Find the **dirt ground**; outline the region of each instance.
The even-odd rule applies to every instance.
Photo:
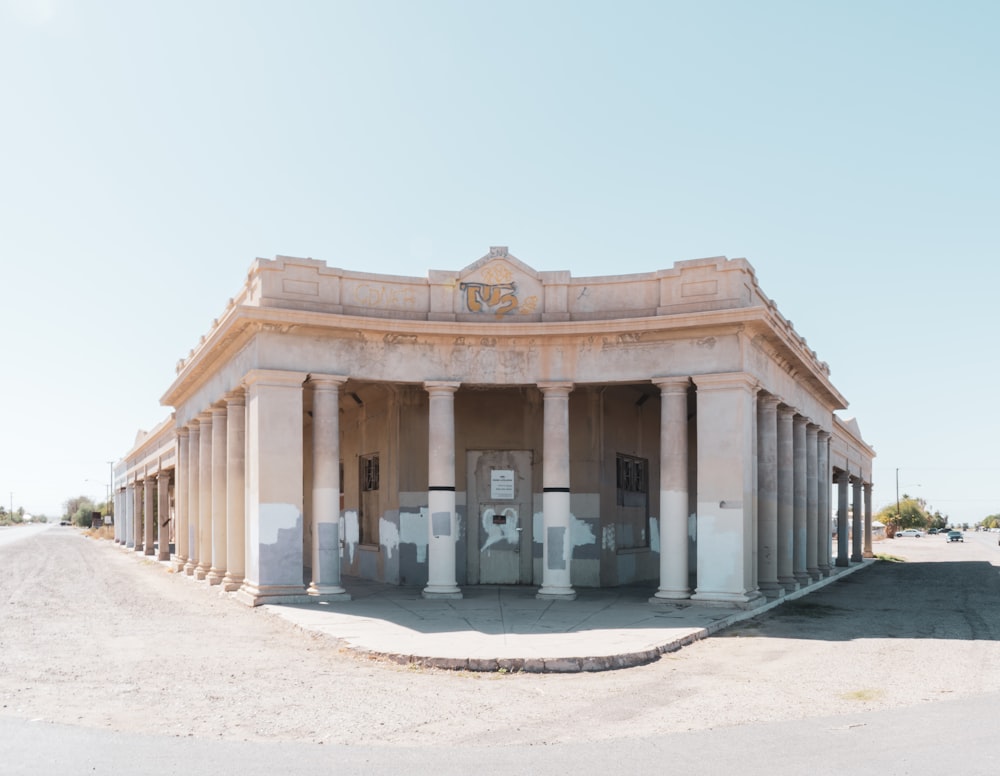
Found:
[[[332,641],[302,631],[263,609],[248,609],[200,583],[70,528],[57,527],[0,547],[0,715],[116,730],[223,739],[419,745],[502,745],[513,736],[525,744],[641,738],[656,734],[883,709],[1000,690],[1000,551],[994,537],[970,535],[965,544],[952,546],[935,538],[884,541],[876,550],[909,558],[907,563],[881,562],[810,595],[645,666],[613,672],[568,675],[480,674],[409,668],[343,655]]]

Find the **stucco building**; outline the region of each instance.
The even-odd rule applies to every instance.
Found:
[[[820,580],[830,569],[871,555],[871,449],[854,423],[834,414],[848,405],[829,378],[830,371],[760,289],[747,260],[716,258],[688,261],[651,273],[575,278],[568,272],[537,272],[499,246],[461,271],[430,271],[425,279],[335,269],[320,261],[285,257],[255,260],[240,291],[178,369],[162,400],[174,414],[140,439],[116,467],[117,542],[164,558],[172,541],[176,568],[225,587],[249,604],[347,597],[341,579],[351,576],[422,587],[425,596],[460,596],[464,584],[536,585],[540,596],[572,599],[577,588],[649,582],[654,602],[689,598],[749,607]],[[842,530],[834,552],[830,542],[833,514],[854,515],[853,547]]]

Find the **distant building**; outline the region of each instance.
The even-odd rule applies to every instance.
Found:
[[[848,404],[829,379],[829,371],[762,291],[747,260],[716,258],[680,262],[668,269],[642,274],[576,278],[568,272],[537,272],[499,246],[461,271],[431,271],[425,279],[335,269],[320,261],[282,257],[254,262],[242,289],[186,359],[162,399],[175,414],[138,443],[116,467],[116,541],[151,552],[175,541],[176,568],[235,591],[248,604],[346,597],[341,576],[423,586],[425,596],[459,596],[464,584],[538,585],[540,597],[572,598],[577,588],[650,583],[655,601],[696,600],[750,607],[823,578],[833,565],[859,561],[871,551],[871,449],[854,422],[834,415]],[[844,533],[831,553],[831,512],[854,513],[853,548]]]

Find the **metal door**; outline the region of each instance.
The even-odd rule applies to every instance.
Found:
[[[530,584],[532,572],[531,544],[532,528],[531,451],[468,451],[470,508],[468,513],[475,516],[474,525],[471,519],[469,532],[470,554],[470,579],[478,579],[481,584]]]

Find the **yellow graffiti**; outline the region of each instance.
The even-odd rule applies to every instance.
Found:
[[[460,289],[465,292],[465,300],[467,309],[471,312],[493,311],[498,317],[514,312],[518,307],[518,300],[516,294],[516,284],[512,282],[503,284],[469,283],[460,283]]]

